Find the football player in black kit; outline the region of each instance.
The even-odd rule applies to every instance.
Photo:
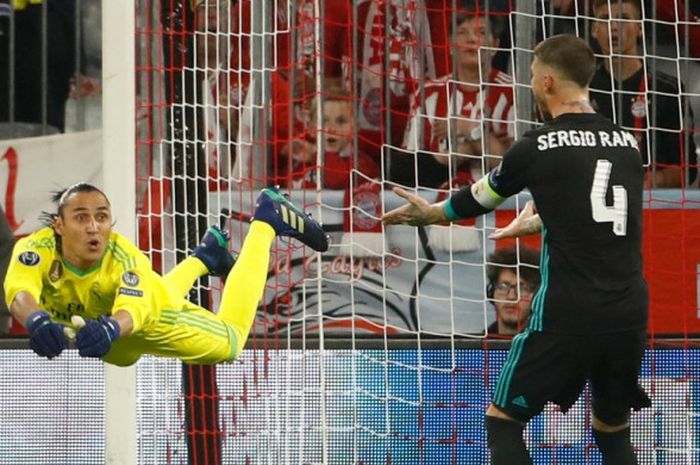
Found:
[[[493,210],[508,197],[528,188],[539,213],[516,219],[506,230],[496,231],[496,237],[516,236],[542,230],[541,285],[533,300],[530,326],[514,339],[485,416],[492,465],[532,464],[522,436],[524,425],[551,400],[566,411],[577,399],[589,380],[593,399],[593,435],[606,465],[638,464],[630,442],[629,412],[649,405],[649,399],[637,383],[646,339],[648,292],[643,276],[641,255],[643,166],[635,137],[593,110],[588,100],[588,86],[595,70],[594,54],[587,43],[572,35],[558,35],[541,42],[534,51],[531,85],[544,125],[527,133],[504,154],[501,165],[476,183],[462,189],[444,202],[433,204],[398,187],[393,190],[409,202],[383,215],[384,224],[424,225],[476,216]]]

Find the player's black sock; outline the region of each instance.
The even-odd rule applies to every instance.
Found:
[[[615,432],[602,432],[593,428],[593,434],[595,441],[599,448],[603,457],[603,465],[638,465],[638,461],[632,449],[630,438],[630,426],[626,428]]]
[[[526,448],[523,438],[523,426],[518,422],[499,418],[487,415],[485,421],[489,448],[491,455],[491,465],[532,465],[532,461]]]

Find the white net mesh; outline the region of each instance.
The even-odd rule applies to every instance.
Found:
[[[139,97],[144,114],[139,149],[144,206],[140,212],[141,245],[165,271],[189,251],[207,224],[224,222],[233,234],[232,248],[239,251],[259,188],[277,183],[324,224],[333,239],[330,252],[319,256],[293,242],[276,242],[268,285],[250,340],[258,355],[245,354],[242,364],[223,367],[218,376],[224,458],[261,463],[383,463],[443,463],[446,456],[459,463],[484,463],[487,456],[481,416],[504,355],[485,336],[496,315],[486,296],[488,255],[503,247],[539,246],[539,240],[494,243],[486,238],[496,227],[506,225],[530,197],[521,195],[475,223],[421,229],[380,226],[378,217],[401,201],[387,189],[400,184],[433,201],[488,171],[515,137],[538,124],[530,90],[529,65],[536,42],[555,33],[572,32],[592,43],[601,62],[593,105],[636,134],[647,156],[645,259],[652,292],[652,334],[678,333],[687,343],[698,330],[695,293],[697,248],[693,244],[697,199],[695,145],[700,86],[694,37],[698,28],[691,3],[645,2],[639,12],[618,1],[602,12],[590,2],[482,2],[480,6],[449,0],[218,2],[211,0],[190,5],[160,5],[162,19],[147,14],[155,5],[143,3],[139,11],[141,50]],[[697,457],[693,408],[695,368],[684,370],[681,382],[650,364],[644,378],[658,402],[661,426],[653,431],[646,423],[650,414],[637,417],[635,437],[642,463],[696,463]],[[536,463],[599,463],[591,438],[581,427],[591,410],[585,395],[567,418],[549,410],[529,428],[528,438]],[[380,350],[358,353],[335,350],[339,343],[345,350],[373,343]],[[471,73],[460,59],[460,46],[474,54]],[[216,308],[221,285],[211,282],[210,307]],[[295,347],[320,346],[320,351],[285,352],[293,338]],[[683,440],[670,438],[685,427],[692,431]],[[460,349],[466,339],[481,349]],[[398,338],[409,350],[394,349]],[[693,353],[680,350],[673,356],[686,357]]]

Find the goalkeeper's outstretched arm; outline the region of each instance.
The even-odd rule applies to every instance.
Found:
[[[20,291],[16,295],[10,305],[9,308],[12,315],[20,324],[26,327],[26,321],[30,315],[41,308],[36,299],[28,292],[24,291]]]

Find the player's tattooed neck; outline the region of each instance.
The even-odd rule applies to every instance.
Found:
[[[563,105],[571,107],[576,107],[580,109],[581,111],[590,112],[594,111],[594,110],[590,103],[588,99],[583,99],[581,100],[564,102]]]

